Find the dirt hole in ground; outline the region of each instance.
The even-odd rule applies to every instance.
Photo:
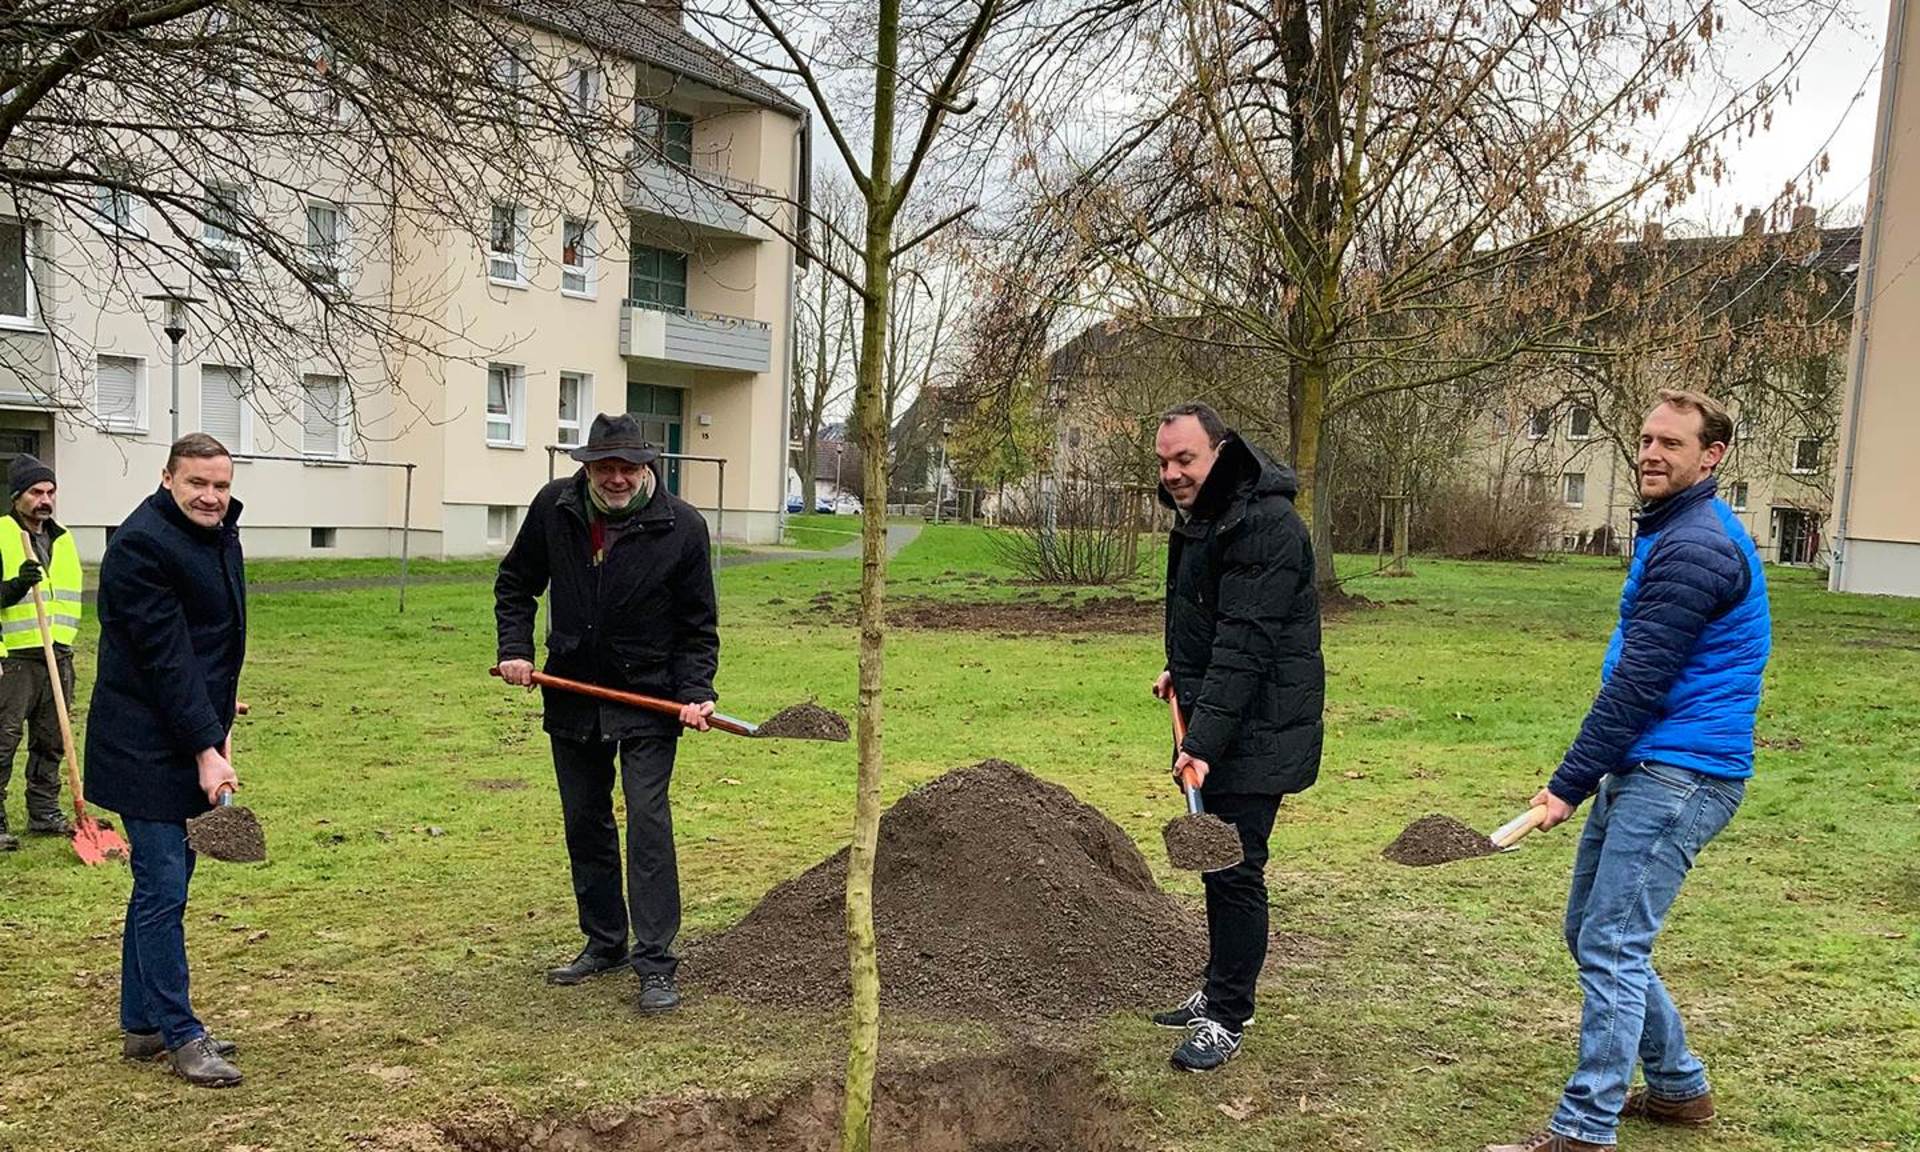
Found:
[[[1392,862],[1418,867],[1435,865],[1496,854],[1500,850],[1494,847],[1487,835],[1450,816],[1439,814],[1432,814],[1416,820],[1383,850],[1383,856]]]
[[[875,914],[884,1002],[890,1006],[943,1015],[1035,1021],[1086,1021],[1179,998],[1205,969],[1205,933],[1199,920],[1156,884],[1142,854],[1117,824],[1064,789],[1003,761],[991,760],[945,774],[903,797],[882,817],[876,863]],[[843,850],[774,889],[736,926],[688,947],[684,974],[688,984],[761,1004],[834,1010],[849,998],[842,906],[848,853]]]
[[[873,1148],[886,1152],[1132,1152],[1139,1148],[1097,1072],[1083,1056],[1024,1047],[1006,1054],[950,1060],[908,1072],[882,1071],[876,1087]],[[482,1116],[445,1122],[440,1127],[445,1140],[464,1152],[821,1152],[839,1147],[841,1085],[832,1079],[744,1099],[675,1099],[599,1109],[579,1117],[514,1120]]]

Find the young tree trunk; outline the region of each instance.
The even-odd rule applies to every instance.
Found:
[[[1327,482],[1328,462],[1323,456],[1322,445],[1326,419],[1328,372],[1326,365],[1309,361],[1300,365],[1295,408],[1295,468],[1299,490],[1295,503],[1297,511],[1308,523],[1315,560],[1315,583],[1324,589],[1333,583],[1334,571],[1330,515],[1326,514],[1324,495],[1330,498]]]
[[[900,0],[879,0],[870,177],[865,189],[866,215],[861,346],[857,363],[857,402],[864,485],[869,497],[863,508],[858,697],[856,712],[858,762],[856,811],[847,872],[846,915],[852,994],[848,1058],[842,1122],[841,1152],[869,1152],[879,1033],[880,988],[873,917],[873,878],[881,810],[883,678],[885,633],[886,503],[888,488],[888,403],[885,394],[894,215],[893,143]]]

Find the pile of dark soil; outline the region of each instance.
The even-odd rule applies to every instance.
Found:
[[[1065,790],[1006,762],[991,760],[946,774],[905,796],[882,817],[876,866],[875,913],[884,1002],[891,1006],[933,1013],[1009,1019],[1084,1019],[1153,1004],[1184,987],[1205,967],[1205,937],[1201,924],[1155,884],[1144,857],[1118,825]],[[843,922],[843,893],[848,854],[844,849],[800,876],[779,885],[735,927],[690,947],[685,964],[690,983],[747,1000],[787,1007],[836,1008],[849,997]]]
[[[1190,813],[1167,823],[1163,829],[1163,841],[1168,858],[1174,867],[1182,870],[1206,872],[1233,867],[1243,859],[1243,847],[1237,828],[1209,813]]]
[[[788,707],[757,726],[756,735],[762,738],[783,738],[812,739],[843,742],[850,738],[851,728],[848,720],[839,714],[811,702]]]
[[[1496,854],[1499,850],[1493,846],[1487,834],[1479,831],[1450,816],[1433,814],[1417,819],[1383,850],[1383,856],[1393,862],[1415,867],[1428,866]]]
[[[872,1147],[883,1152],[1128,1152],[1141,1146],[1131,1138],[1119,1108],[1110,1102],[1104,1084],[1084,1057],[1026,1047],[1001,1056],[958,1058],[909,1072],[883,1068],[876,1085]],[[463,1152],[830,1152],[838,1148],[842,1092],[839,1082],[829,1079],[746,1099],[676,1099],[598,1109],[584,1116],[522,1119],[483,1114],[441,1122],[440,1135]]]
[[[266,847],[263,830],[258,820],[248,807],[222,804],[204,815],[187,820],[188,842],[194,851],[220,861],[240,863],[263,862],[266,858]]]

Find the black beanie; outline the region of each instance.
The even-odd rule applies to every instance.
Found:
[[[13,458],[8,469],[9,486],[12,499],[17,499],[24,492],[40,482],[56,482],[55,474],[51,468],[32,455],[22,454]]]

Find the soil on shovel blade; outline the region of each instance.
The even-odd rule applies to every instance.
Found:
[[[1116,824],[1065,790],[1004,761],[990,760],[945,774],[904,797],[881,818],[875,881],[875,915],[884,1002],[891,1006],[941,1014],[1020,1020],[1086,1020],[1158,1002],[1203,971],[1206,936],[1198,920],[1156,885],[1142,853]],[[849,997],[843,923],[845,849],[775,889],[737,925],[688,949],[688,981],[741,999],[787,1007],[836,1008]]]
[[[1003,1055],[954,1059],[909,1072],[882,1068],[875,1090],[873,1147],[880,1152],[1132,1152],[1140,1147],[1086,1057],[1025,1047]],[[473,1115],[440,1123],[443,1142],[465,1152],[831,1152],[839,1147],[842,1089],[832,1078],[744,1099],[687,1098],[599,1108],[583,1116],[536,1119]]]
[[[1383,850],[1383,856],[1392,862],[1418,867],[1435,865],[1496,854],[1499,850],[1491,842],[1488,836],[1456,819],[1442,814],[1432,814],[1416,820]]]
[[[258,820],[248,807],[234,805],[217,806],[204,815],[188,819],[187,826],[189,845],[197,852],[221,861],[239,863],[263,862],[266,858],[266,846],[263,831]]]
[[[848,720],[839,714],[809,701],[789,707],[757,726],[756,735],[761,738],[787,738],[810,739],[844,742],[850,738],[851,729]]]
[[[1211,813],[1189,813],[1167,823],[1163,829],[1163,841],[1169,861],[1176,869],[1205,872],[1229,868],[1239,863],[1243,857],[1243,847],[1237,828]]]

